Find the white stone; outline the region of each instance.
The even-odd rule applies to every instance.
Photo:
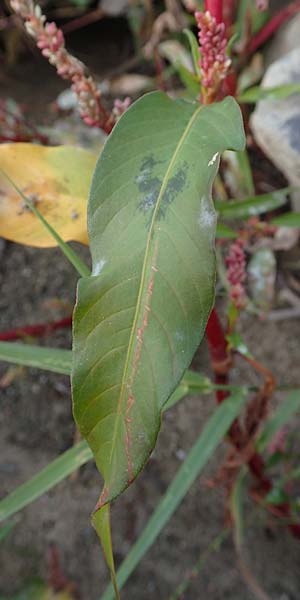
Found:
[[[295,93],[285,99],[278,100],[270,99],[264,99],[258,103],[250,121],[251,126],[255,140],[267,156],[286,177],[290,185],[300,188],[300,93]],[[300,84],[300,45],[279,60],[271,64],[267,70],[262,82],[263,88],[270,88],[292,83]],[[293,195],[294,209],[300,211],[300,191],[295,191]]]

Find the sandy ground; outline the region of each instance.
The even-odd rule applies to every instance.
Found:
[[[89,522],[89,515],[101,490],[101,480],[92,462],[82,468],[75,479],[67,479],[17,515],[17,526],[1,545],[0,593],[7,597],[23,587],[25,582],[48,574],[47,559],[51,544],[55,543],[60,551],[62,568],[66,576],[75,583],[81,600],[98,600],[108,580],[107,574],[99,544]],[[1,390],[0,425],[1,429],[0,456],[1,494],[5,495],[73,444],[75,429],[72,417],[69,378],[27,368],[9,386]],[[206,481],[215,475],[224,455],[224,447],[220,447],[199,480],[195,482],[182,504],[145,557],[124,589],[123,600],[167,600],[212,540],[224,528],[224,494],[220,488],[209,489]],[[118,500],[113,509],[113,527],[116,562],[120,564],[134,541],[143,529],[148,519],[214,407],[214,397],[204,396],[184,400],[166,414],[157,447],[145,470],[134,485]],[[76,275],[58,250],[35,250],[6,242],[0,260],[0,330],[63,317],[74,303],[76,282]],[[258,514],[246,529],[246,556],[250,568],[273,600],[300,600],[300,546],[285,529],[269,529],[265,516]],[[299,360],[300,322],[296,320],[277,323],[262,322],[245,315],[240,326],[249,347],[265,365],[276,370],[276,376],[281,383],[295,386],[300,383]],[[238,569],[232,541],[230,535],[220,551],[211,556],[184,596],[184,600],[251,600],[255,597],[248,589]],[[5,76],[3,93],[12,93],[16,99],[32,103],[32,113],[41,115],[43,102],[51,102],[63,87],[51,71],[34,57],[32,63],[23,62],[23,76],[13,70]],[[42,344],[70,348],[70,335],[68,330],[43,338]],[[200,371],[209,374],[207,349],[204,341],[197,355],[195,365]],[[232,374],[235,381],[257,381],[256,377],[239,362]],[[44,73],[43,86],[37,85],[36,93],[29,92],[27,80],[40,81]],[[58,298],[65,303],[66,309],[53,301],[49,308],[49,301]],[[0,376],[7,371],[7,365],[1,363]],[[283,401],[284,396],[277,396],[277,402]],[[111,63],[116,64],[117,58],[113,55]]]

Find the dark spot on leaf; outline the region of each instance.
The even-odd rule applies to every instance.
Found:
[[[167,185],[166,189],[163,195],[161,205],[159,211],[158,217],[164,217],[167,207],[171,202],[175,200],[176,196],[183,190],[186,185],[188,165],[186,161],[178,170],[175,174],[169,181]]]
[[[139,190],[143,196],[143,197],[139,204],[139,208],[146,213],[154,207],[156,203],[159,193],[161,186],[161,180],[157,177],[153,175],[153,168],[160,162],[155,160],[153,156],[149,155],[143,159],[139,175],[136,178],[136,182]]]
[[[151,212],[151,216],[156,205],[159,195],[162,191],[163,179],[153,174],[154,167],[162,162],[154,159],[153,155],[149,155],[143,159],[139,175],[137,176],[135,181],[142,196],[141,200],[139,203],[138,208],[145,213]],[[165,217],[166,210],[168,206],[184,188],[186,184],[188,164],[185,162],[169,180],[165,189],[162,194],[160,205],[157,215],[158,219]]]
[[[143,160],[141,167],[141,171],[147,171],[151,172],[156,165],[162,163],[162,161],[159,161],[155,159],[153,155],[147,155]]]

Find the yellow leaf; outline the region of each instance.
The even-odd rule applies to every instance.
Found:
[[[94,154],[82,148],[69,146],[45,147],[28,143],[0,144],[0,167],[30,200],[58,233],[64,241],[73,240],[88,244],[86,215],[88,194],[92,176],[97,158]],[[5,177],[0,175],[0,237],[23,244],[38,247],[51,247],[57,245],[55,241],[32,212],[25,204],[22,198]]]

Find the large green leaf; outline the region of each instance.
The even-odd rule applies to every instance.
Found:
[[[105,483],[98,507],[113,499],[132,482],[145,463],[155,443],[160,426],[162,408],[184,374],[203,335],[213,301],[215,277],[214,238],[215,230],[215,213],[211,199],[211,188],[218,166],[220,153],[226,148],[238,150],[244,147],[244,132],[239,108],[231,97],[220,103],[204,107],[195,103],[175,102],[162,93],[156,92],[145,96],[134,104],[121,118],[107,141],[94,173],[88,212],[88,224],[93,265],[92,276],[80,280],[74,318],[74,358],[72,375],[74,415],[82,435],[87,439]]]

